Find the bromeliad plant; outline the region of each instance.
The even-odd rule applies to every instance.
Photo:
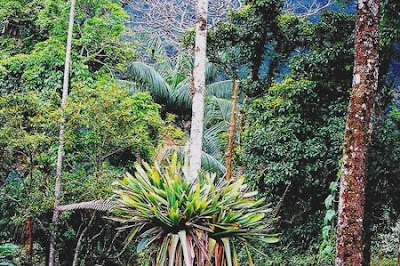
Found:
[[[238,257],[235,245],[241,245],[246,248],[249,265],[253,265],[249,248],[251,240],[260,240],[269,243],[274,243],[278,241],[277,234],[272,234],[271,219],[267,217],[270,210],[265,208],[264,199],[255,200],[256,192],[249,192],[243,178],[233,181],[217,181],[214,174],[200,174],[198,183],[192,184],[188,182],[182,169],[177,160],[175,153],[168,168],[162,169],[156,165],[152,167],[146,163],[142,165],[136,164],[136,172],[134,176],[126,174],[122,180],[115,183],[118,205],[114,209],[115,216],[111,219],[127,224],[120,229],[131,230],[126,241],[129,242],[136,238],[139,242],[137,248],[138,252],[146,251],[153,254],[151,263],[158,266],[165,265],[183,265],[187,266],[198,265],[222,265],[233,266],[238,265]]]

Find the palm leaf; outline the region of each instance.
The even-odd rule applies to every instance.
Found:
[[[192,101],[190,93],[189,83],[189,79],[185,79],[185,80],[179,83],[174,90],[171,95],[169,104],[171,104],[177,107],[188,109],[191,109]],[[215,96],[217,98],[221,98],[229,100],[232,96],[232,92],[233,80],[223,80],[225,81],[220,81],[208,84],[206,88],[206,94],[211,96]]]
[[[165,145],[160,148],[160,152],[156,152],[157,156],[155,157],[155,161],[160,164],[167,158],[169,158],[172,154],[176,152],[178,155],[179,160],[180,160],[182,165],[184,165],[185,153],[185,146],[169,145]],[[210,171],[217,172],[223,174],[226,172],[226,168],[223,163],[222,163],[212,154],[210,154],[204,151],[202,151],[202,155],[201,159],[202,163],[202,168],[206,171]]]
[[[169,103],[170,104],[175,105],[173,106],[178,107],[186,109],[190,109],[192,105],[192,100],[190,95],[189,86],[189,80],[187,79],[178,84],[175,89],[171,95]]]
[[[215,124],[209,128],[205,129],[203,136],[203,151],[208,154],[216,158],[221,161],[223,161],[222,157],[224,157],[222,152],[221,151],[220,138],[220,134],[227,131],[228,127],[228,125],[223,121],[222,121]]]
[[[230,123],[230,116],[232,111],[232,107],[233,103],[231,99],[227,99],[219,98],[218,98],[214,96],[208,98],[208,104],[205,111],[205,116],[207,117],[208,115],[208,122],[212,119],[219,120],[223,120],[227,122],[228,123]]]
[[[171,89],[169,85],[158,71],[157,71],[152,67],[141,62],[134,62],[127,67],[127,74],[128,78],[134,81],[139,89],[145,91],[150,91],[152,95],[156,97],[165,101],[168,101],[169,97],[170,97]]]
[[[221,71],[221,67],[215,64],[208,62],[206,65],[206,84],[210,84],[211,83],[220,75]]]
[[[207,85],[207,95],[211,95],[220,98],[230,99],[232,97],[233,91],[233,80],[224,80],[222,81],[214,82]]]
[[[76,203],[67,205],[56,206],[56,210],[59,211],[77,210],[84,209],[90,209],[100,211],[105,211],[109,212],[111,211],[118,206],[118,204],[112,201],[108,200],[92,200],[94,201]]]
[[[225,165],[218,160],[218,159],[211,155],[205,152],[202,152],[201,163],[202,161],[202,166],[205,170],[208,169],[215,172],[219,172],[225,175],[226,169]]]

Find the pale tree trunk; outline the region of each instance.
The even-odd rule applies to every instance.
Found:
[[[234,136],[236,124],[236,110],[238,99],[239,80],[235,80],[234,83],[233,100],[231,116],[230,121],[229,137],[228,144],[228,148],[226,156],[226,178],[227,180],[231,179],[232,175],[232,160],[234,144]]]
[[[207,32],[207,22],[208,0],[198,0],[196,8],[196,15],[197,19],[196,28],[195,49],[194,76],[194,94],[192,104],[192,117],[189,152],[189,173],[188,180],[195,183],[198,178],[198,173],[201,168],[202,141],[203,135],[204,105],[204,101],[206,85],[205,83],[206,63]]]
[[[67,102],[69,79],[70,63],[72,40],[73,26],[74,22],[75,4],[75,0],[71,0],[69,23],[68,32],[65,61],[64,74],[61,107],[61,116],[59,132],[59,143],[57,157],[56,175],[55,190],[54,194],[55,196],[53,217],[52,218],[52,228],[50,236],[49,259],[49,266],[53,266],[59,263],[56,261],[57,254],[56,247],[56,233],[59,220],[59,211],[55,209],[59,206],[60,202],[62,186],[62,169],[64,153],[64,141],[65,119],[65,115],[64,111]]]
[[[340,184],[340,194],[339,201],[336,250],[336,266],[362,265],[363,239],[363,227],[365,196],[365,180],[367,168],[367,151],[372,131],[372,118],[378,81],[379,53],[379,0],[358,0],[356,24],[355,57],[353,80],[353,88],[350,100],[346,125],[344,141],[342,172]]]

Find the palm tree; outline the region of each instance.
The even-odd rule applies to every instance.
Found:
[[[129,65],[124,76],[125,80],[119,80],[121,85],[130,87],[133,94],[139,91],[148,91],[153,97],[155,101],[163,106],[165,111],[173,113],[184,117],[184,119],[190,119],[188,115],[191,111],[192,103],[190,88],[190,77],[185,77],[183,73],[188,72],[191,66],[191,62],[186,57],[182,56],[177,58],[177,63],[174,68],[168,64],[160,63],[153,66],[140,62],[134,62]],[[224,163],[224,152],[219,142],[221,134],[228,131],[230,123],[230,117],[232,109],[232,94],[233,80],[226,79],[221,68],[211,63],[207,63],[206,74],[206,95],[204,125],[202,163],[204,169],[224,174],[226,170]],[[159,152],[157,160],[161,160],[173,152],[178,152],[183,159],[185,152],[185,146],[164,146]]]

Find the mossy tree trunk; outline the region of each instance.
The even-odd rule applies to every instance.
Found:
[[[343,155],[342,174],[340,184],[339,210],[338,218],[336,252],[336,266],[362,265],[363,257],[363,229],[365,194],[365,181],[367,170],[367,152],[372,130],[372,117],[378,81],[379,55],[379,0],[358,0],[356,24],[355,57],[352,92],[349,105],[345,133]]]
[[[226,157],[226,178],[227,180],[231,179],[232,175],[232,162],[234,143],[235,132],[236,122],[236,111],[238,100],[239,80],[235,80],[234,82],[233,99],[232,109],[231,113],[230,124],[229,132],[228,147]]]

